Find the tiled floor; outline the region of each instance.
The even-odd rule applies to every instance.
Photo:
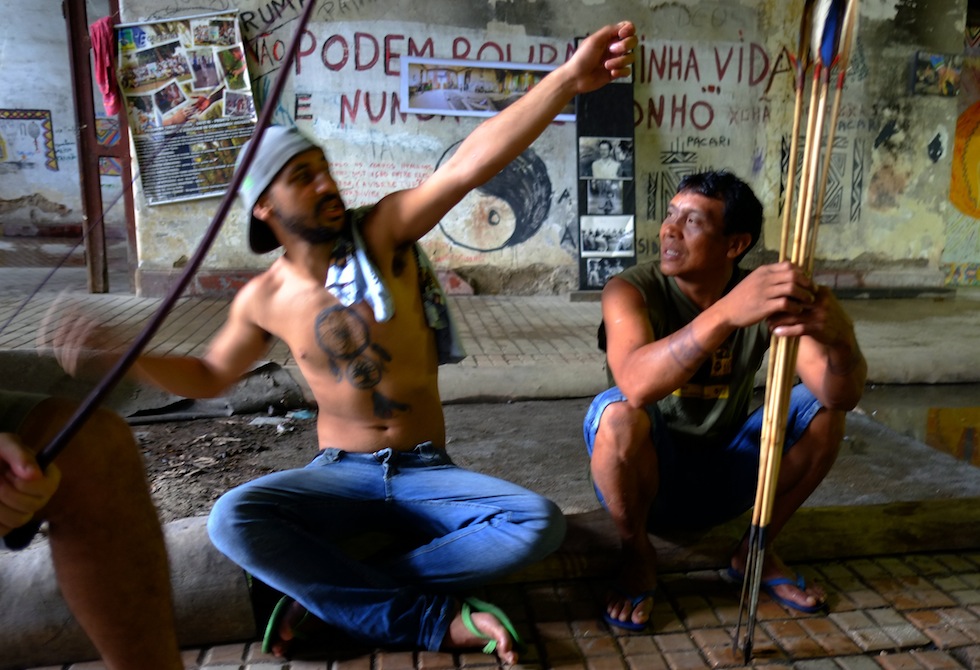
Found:
[[[826,614],[807,615],[791,612],[762,595],[750,666],[807,670],[975,670],[980,669],[980,553],[911,555],[808,564],[796,568],[829,591],[830,612]],[[732,634],[738,615],[739,587],[717,570],[663,575],[651,627],[640,634],[611,628],[599,617],[605,584],[589,579],[492,586],[480,594],[506,610],[529,645],[517,668],[575,670],[695,670],[745,667],[741,649],[733,649]],[[370,650],[334,640],[324,651],[308,645],[304,660],[282,661],[262,653],[258,640],[184,651],[186,667],[215,670],[439,670],[499,667],[496,657],[474,652],[461,654]],[[97,663],[80,663],[65,667],[74,670],[93,670],[104,667]]]

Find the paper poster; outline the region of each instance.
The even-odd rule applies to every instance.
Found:
[[[914,93],[920,95],[933,95],[949,97],[957,95],[959,91],[963,61],[962,55],[952,54],[941,54],[917,52],[915,60],[912,87]]]
[[[124,97],[145,195],[151,205],[219,195],[223,194],[233,175],[234,164],[241,146],[252,134],[257,119],[237,11],[116,26],[118,80]]]

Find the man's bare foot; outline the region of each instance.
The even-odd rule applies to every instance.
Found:
[[[648,541],[637,546],[624,546],[622,552],[622,565],[618,581],[618,587],[608,596],[605,617],[607,623],[632,630],[640,630],[648,624],[653,606],[653,597],[652,593],[656,586],[656,552]]]
[[[272,654],[278,658],[288,658],[294,641],[298,639],[307,639],[319,632],[325,633],[330,629],[328,625],[307,611],[302,605],[288,597],[283,604],[276,609],[272,616],[263,644],[263,652]]]
[[[799,574],[790,568],[777,556],[767,550],[763,563],[761,582],[765,591],[776,601],[788,607],[809,613],[818,611],[826,607],[826,592],[818,585],[807,585]],[[745,574],[747,550],[744,546],[731,560],[731,569],[741,576]]]
[[[515,642],[504,623],[494,613],[483,611],[473,611],[470,615],[471,622],[480,634],[472,632],[464,621],[463,615],[460,610],[451,622],[442,644],[443,650],[481,648],[490,640],[496,641],[495,651],[502,662],[507,665],[515,665],[518,660],[518,654],[515,648]]]

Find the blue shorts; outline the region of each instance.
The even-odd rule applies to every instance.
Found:
[[[727,446],[710,446],[680,443],[668,430],[664,418],[656,405],[646,407],[651,423],[651,436],[658,458],[660,487],[651,507],[648,524],[649,530],[706,528],[736,517],[754,505],[758,474],[763,408],[759,408],[748,417],[739,431]],[[787,421],[784,454],[801,438],[822,405],[804,385],[798,384],[792,391]],[[598,395],[591,403],[584,421],[584,438],[591,458],[596,433],[602,413],[612,403],[627,400],[618,387],[613,387]],[[604,502],[600,492],[596,489],[600,502]]]

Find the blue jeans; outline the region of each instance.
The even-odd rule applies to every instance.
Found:
[[[319,618],[368,643],[438,650],[458,607],[451,594],[489,582],[540,559],[557,549],[565,534],[565,520],[559,508],[549,500],[512,483],[454,466],[445,451],[424,443],[405,453],[386,449],[373,453],[353,453],[326,448],[306,467],[269,474],[225,493],[215,504],[208,521],[209,536],[219,550],[258,579],[294,599]]]
[[[707,445],[684,441],[670,432],[662,414],[655,404],[645,407],[651,422],[651,438],[657,454],[660,486],[648,516],[648,530],[690,529],[710,527],[736,517],[754,505],[758,475],[763,411],[761,407],[751,413],[728,445]],[[791,392],[783,451],[784,455],[800,439],[822,406],[805,386],[797,384]],[[597,395],[588,409],[583,428],[586,445],[591,456],[602,412],[612,403],[627,400],[618,387],[613,387]],[[598,499],[604,504],[601,494],[596,488]]]

